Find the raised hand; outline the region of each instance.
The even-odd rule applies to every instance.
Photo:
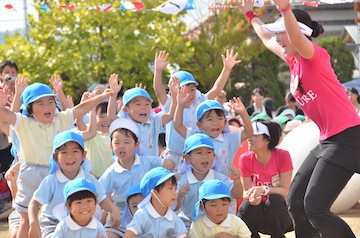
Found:
[[[247,114],[246,108],[243,103],[239,97],[233,97],[233,99],[231,100],[229,100],[229,107],[233,110],[234,110],[235,113],[240,115],[244,112],[246,112]]]
[[[172,77],[169,82],[168,87],[169,85],[169,89],[172,95],[176,95],[178,90],[180,87],[180,80],[176,77]]]
[[[7,90],[5,87],[4,89],[0,89],[0,107],[5,107],[8,102],[9,99],[11,95],[10,94],[10,90]]]
[[[15,92],[19,94],[20,96],[25,89],[26,89],[28,80],[28,77],[24,76],[19,76],[15,81]]]
[[[143,86],[142,83],[138,83],[140,84],[136,83],[135,86],[136,87],[146,90],[146,85]]]
[[[53,75],[52,77],[51,75],[50,82],[52,86],[55,90],[56,93],[60,92],[63,88],[63,82],[60,76],[58,75]]]
[[[163,71],[165,69],[169,62],[167,61],[169,54],[164,50],[157,53],[156,52],[155,57],[154,64],[155,70],[159,70]]]
[[[190,97],[189,92],[188,94],[187,90],[188,92],[187,87],[181,87],[183,88],[179,88],[177,94],[177,100],[178,104],[184,105],[189,101]]]
[[[223,55],[221,55],[222,60],[225,67],[232,69],[234,66],[235,65],[241,62],[241,60],[236,60],[238,53],[235,53],[234,55],[234,51],[232,48],[231,50],[227,49],[226,53],[226,57]]]
[[[123,85],[123,81],[118,81],[118,74],[114,73],[110,75],[109,80],[109,85],[110,87],[114,92],[116,94],[120,91]]]

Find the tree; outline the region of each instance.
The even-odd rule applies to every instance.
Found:
[[[331,63],[338,78],[341,83],[347,82],[352,79],[352,75],[355,68],[354,58],[349,48],[347,47],[346,43],[337,36],[332,36],[321,39],[317,43],[327,50],[331,57]]]
[[[264,88],[268,96],[274,98],[275,102],[283,103],[285,88],[284,83],[278,80],[279,66],[280,59],[266,49],[257,37],[251,37],[253,29],[245,20],[241,13],[236,9],[228,9],[224,11],[216,11],[206,20],[195,29],[188,34],[192,36],[192,44],[194,51],[193,57],[186,62],[186,64],[181,67],[193,73],[196,79],[200,82],[199,89],[204,92],[208,91],[212,86],[223,66],[220,55],[225,53],[227,49],[235,49],[239,54],[238,58],[243,61],[234,67],[230,75],[226,89],[229,98],[240,96],[243,100],[244,104],[248,104],[252,90],[256,87],[260,87]],[[259,10],[258,15],[262,15],[265,10]],[[204,18],[199,15],[199,19]]]
[[[137,82],[141,82],[151,88],[152,79],[153,75],[149,67],[153,62],[155,52],[163,49],[170,50],[177,62],[181,64],[191,55],[191,42],[182,36],[186,29],[185,24],[180,22],[178,17],[185,13],[177,15],[169,15],[159,12],[146,10],[135,12],[118,10],[120,1],[105,1],[111,3],[116,10],[110,11],[91,11],[87,8],[106,2],[87,1],[83,0],[77,2],[77,8],[73,11],[58,8],[56,1],[51,0],[46,3],[52,6],[50,12],[39,11],[39,19],[29,16],[30,29],[29,34],[31,40],[29,42],[17,35],[13,37],[7,36],[4,44],[0,46],[0,59],[10,59],[18,63],[21,71],[29,75],[31,82],[47,82],[52,74],[59,74],[65,82],[65,92],[79,99],[82,93],[93,83],[106,83],[110,74],[114,72],[119,74],[119,78],[124,81],[124,88],[133,87]],[[162,1],[158,0],[152,1],[147,0],[143,2],[147,9],[158,6]]]

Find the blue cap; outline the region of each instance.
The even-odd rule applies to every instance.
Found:
[[[199,148],[204,147],[210,148],[214,150],[214,146],[213,145],[212,140],[208,135],[200,133],[199,133],[192,135],[187,138],[186,139],[184,145],[183,154],[187,154],[194,150],[195,149]]]
[[[66,202],[68,198],[68,197],[73,194],[82,191],[88,191],[92,192],[95,196],[96,198],[98,195],[96,189],[93,183],[90,181],[86,179],[82,178],[76,178],[78,179],[71,180],[66,183],[63,192],[65,200]]]
[[[137,87],[133,88],[126,90],[123,96],[123,105],[125,106],[132,100],[137,97],[141,96],[146,98],[150,100],[151,104],[153,101],[153,99],[152,99],[147,91],[141,88]]]
[[[84,142],[83,138],[80,134],[70,130],[65,131],[61,132],[55,136],[53,144],[53,153],[55,153],[56,149],[60,148],[63,145],[68,142],[74,142],[78,143],[84,150]]]
[[[232,198],[229,187],[223,182],[219,180],[213,179],[215,180],[209,180],[204,182],[199,189],[199,194],[198,201],[195,205],[194,210],[193,221],[196,220],[196,219],[198,215],[200,202],[204,199],[209,200],[213,200],[223,198]]]
[[[226,111],[222,105],[217,101],[213,100],[206,100],[204,101],[198,105],[197,110],[196,108],[197,121],[201,121],[200,120],[206,111],[214,110],[218,109],[224,111],[225,114],[226,112]]]
[[[192,74],[186,71],[178,71],[171,76],[174,77],[174,76],[178,78],[180,82],[180,87],[182,87],[188,84],[192,84],[192,83],[196,85],[197,86],[199,85],[197,81],[194,78]]]
[[[56,97],[56,94],[53,93],[50,87],[44,84],[40,83],[34,83],[30,85],[26,87],[26,88],[21,95],[20,99],[22,103],[21,110],[22,108],[22,113],[27,116],[29,116],[27,111],[26,108],[29,104],[35,102],[35,101],[48,96]]]
[[[92,84],[87,90],[87,92],[91,93],[96,87],[103,86],[102,84],[94,83],[96,84]]]
[[[137,185],[134,185],[129,188],[128,189],[125,196],[126,196],[126,200],[131,196],[133,195],[142,193],[140,188],[140,184],[135,184]]]
[[[145,173],[145,174],[140,183],[140,189],[143,195],[146,197],[149,195],[154,188],[163,183],[174,175],[176,177],[177,174],[170,171],[162,167],[156,167]]]

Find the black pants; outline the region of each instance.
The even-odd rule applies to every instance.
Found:
[[[316,238],[320,237],[331,238],[356,238],[348,225],[340,218],[336,215],[330,212],[330,208],[354,172],[329,162],[322,158],[318,159],[312,152],[310,154],[303,163],[295,176],[291,185],[287,199],[290,213],[294,223],[294,227],[297,238]]]
[[[252,233],[251,238],[260,238],[258,232],[271,235],[272,238],[284,238],[285,233],[293,230],[292,221],[288,212],[287,206],[285,200],[281,195],[277,194],[271,194],[265,202],[261,202],[258,206],[254,206],[250,204],[248,200],[244,200],[240,206],[238,215],[247,225]]]

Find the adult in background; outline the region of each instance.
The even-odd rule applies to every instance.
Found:
[[[272,118],[272,114],[271,109],[266,106],[263,104],[265,93],[263,89],[259,88],[255,88],[252,92],[251,97],[251,103],[246,109],[250,117],[254,115],[254,113],[265,113],[271,118]]]
[[[265,25],[253,11],[253,0],[244,0],[239,7],[244,15],[266,47],[271,51],[289,64],[291,77],[290,84],[290,91],[308,118],[315,122],[320,131],[320,143],[312,150],[299,169],[292,182],[287,199],[290,214],[293,220],[297,238],[312,238],[317,237],[336,238],[343,237],[350,238],[355,236],[348,224],[336,215],[330,212],[330,208],[353,174],[360,172],[360,140],[356,139],[360,137],[360,119],[349,100],[343,87],[339,82],[330,62],[330,56],[325,49],[312,42],[312,37],[316,37],[324,32],[322,25],[316,21],[312,20],[308,13],[299,9],[292,9],[289,0],[274,0],[275,5],[281,14],[276,22]]]
[[[348,97],[352,104],[357,114],[360,116],[360,98],[359,93],[357,89],[353,87],[349,87],[351,88],[347,88],[346,92],[348,96]]]
[[[258,232],[271,235],[274,238],[283,238],[285,233],[293,230],[293,225],[287,207],[285,199],[287,195],[291,181],[293,168],[291,158],[289,152],[284,150],[275,148],[279,142],[281,134],[280,126],[275,122],[267,120],[253,121],[253,135],[249,140],[249,151],[241,155],[239,161],[238,166],[241,172],[241,179],[244,191],[244,201],[241,203],[238,215],[248,226],[252,234],[251,238],[260,238]]]

